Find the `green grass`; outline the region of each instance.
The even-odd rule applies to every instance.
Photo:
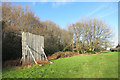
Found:
[[[116,52],[106,51],[102,51],[102,53],[118,53]]]
[[[52,59],[49,61],[55,62],[52,64],[48,64],[43,66],[39,66],[35,65],[35,66],[30,68],[26,67],[19,69],[15,69],[13,68],[9,70],[10,69],[3,69],[3,73],[2,77],[5,78],[118,78],[118,53],[116,52],[110,52],[110,54],[106,53],[107,54],[84,55],[75,56],[66,58],[53,60]]]

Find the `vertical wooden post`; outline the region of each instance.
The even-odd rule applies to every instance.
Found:
[[[33,55],[29,47],[27,46],[29,45],[26,46],[30,53],[35,63],[37,64],[37,63],[34,56]]]
[[[29,45],[31,48],[32,44],[32,36],[29,32]],[[33,62],[34,61],[31,55],[29,56],[30,58],[30,62]]]
[[[25,62],[25,37],[26,37],[23,31],[22,33],[22,64],[26,63]]]

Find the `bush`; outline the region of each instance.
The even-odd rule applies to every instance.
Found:
[[[119,51],[118,48],[111,48],[110,51],[112,52],[116,51],[115,52]]]
[[[9,32],[5,34],[7,35],[6,36],[2,38],[2,46],[3,44],[2,49],[2,58],[3,62],[9,60],[16,60],[17,58],[21,58],[22,56],[22,48],[21,37],[16,35],[15,33]]]
[[[100,52],[102,50],[99,48],[95,48],[96,53],[97,52]]]
[[[65,47],[63,50],[63,52],[68,51],[72,51],[72,49],[70,45],[69,47]]]
[[[36,62],[39,64],[40,64],[44,65],[50,63],[47,61],[42,61],[40,60]]]
[[[69,57],[79,54],[76,52],[58,52],[54,53],[51,57],[51,58],[55,59],[62,58]]]
[[[94,51],[88,51],[89,54],[96,54],[96,52]]]

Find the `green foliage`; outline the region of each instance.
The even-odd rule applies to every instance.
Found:
[[[101,50],[101,48],[95,48],[96,53],[97,52],[100,52]]]
[[[93,51],[88,51],[89,54],[95,54],[97,52]]]
[[[50,60],[55,63],[51,64],[49,64],[42,66],[34,66],[30,68],[29,67],[25,67],[20,69],[13,69],[15,68],[9,69],[3,69],[2,77],[5,78],[118,78],[118,53],[112,52],[111,53],[105,54],[86,55],[76,56],[60,59]]]
[[[100,53],[119,53],[117,52],[113,52],[107,51],[103,51]]]
[[[117,52],[118,50],[118,48],[111,48],[110,51],[113,52]]]
[[[4,38],[2,38],[2,44],[3,42],[2,50],[3,56],[2,54],[3,61],[8,60],[8,59],[11,60],[16,59],[22,56],[21,51],[22,53],[22,48],[21,37],[14,34],[15,33],[9,32],[10,33],[5,35],[7,36]]]
[[[63,50],[63,52],[68,51],[72,51],[72,47],[70,46],[66,46]]]

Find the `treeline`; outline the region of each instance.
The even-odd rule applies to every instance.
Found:
[[[11,5],[11,3],[3,3],[2,6],[2,36],[3,52],[3,60],[10,59],[14,59],[18,56],[21,56],[21,32],[23,31],[32,33],[37,34],[43,36],[44,36],[45,42],[45,53],[48,55],[50,55],[54,53],[55,52],[59,51],[63,51],[65,47],[71,43],[71,38],[68,31],[64,29],[62,29],[55,23],[49,20],[43,21],[41,21],[39,17],[36,17],[30,8],[26,6],[25,8],[24,8],[19,5]]]
[[[80,53],[86,53],[92,51],[99,51],[102,49],[106,49],[109,45],[109,40],[111,33],[110,29],[109,28],[105,23],[99,20],[94,18],[90,19],[85,19],[80,22],[74,23],[76,24],[70,24],[68,27],[67,25],[68,29],[69,30],[61,29],[59,25],[58,25],[52,21],[48,20],[44,21],[41,21],[39,17],[35,16],[31,9],[28,7],[27,6],[24,8],[19,5],[11,5],[11,3],[2,3],[2,36],[3,56],[3,60],[12,59],[14,59],[18,57],[16,56],[21,56],[21,32],[23,31],[32,33],[44,36],[45,41],[45,45],[44,49],[46,54],[49,55],[59,51],[72,51]]]
[[[70,24],[69,26],[69,30],[73,36],[72,39],[73,45],[72,43],[73,50],[75,50],[79,53],[93,53],[98,52],[102,50],[107,50],[107,48],[112,46],[111,42],[110,42],[112,35],[112,31],[109,27],[109,25],[102,21],[97,19],[98,18],[92,18],[88,19],[81,19],[81,21],[77,22],[74,24]]]

